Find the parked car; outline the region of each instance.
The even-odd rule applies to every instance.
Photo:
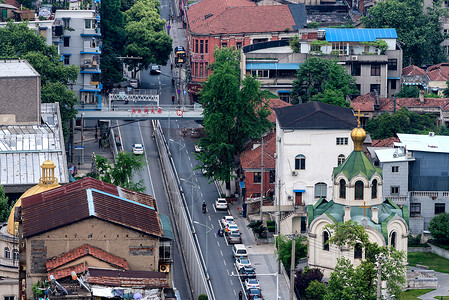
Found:
[[[221,225],[222,223],[223,227],[226,227],[227,224],[231,223],[235,224],[235,220],[234,220],[233,216],[224,216],[221,220]]]
[[[245,280],[249,278],[256,278],[256,273],[254,267],[244,267],[239,270],[240,279]]]
[[[129,85],[134,88],[138,88],[139,84],[137,79],[130,79],[129,84]]]
[[[143,154],[143,148],[142,144],[134,144],[133,147],[133,152],[135,155],[139,155]]]
[[[240,232],[232,231],[230,232],[229,232],[227,236],[228,242],[230,244],[238,244],[242,242],[241,236]]]
[[[234,244],[232,250],[234,259],[235,258],[246,258],[248,257],[248,253],[246,248],[245,245],[241,244]]]
[[[235,261],[235,265],[237,269],[238,270],[239,270],[244,267],[251,267],[251,264],[248,258],[236,258]]]
[[[262,296],[260,289],[256,289],[252,288],[248,290],[247,291],[247,298],[250,299],[263,299]]]
[[[215,208],[218,210],[226,210],[227,208],[227,203],[226,199],[222,198],[218,198],[215,202]]]
[[[244,280],[245,290],[248,290],[252,288],[256,289],[260,289],[260,285],[258,280],[254,278],[248,278]]]
[[[159,65],[153,65],[152,67],[151,65],[150,74],[153,75],[159,75],[161,73],[161,69]]]
[[[235,232],[239,232],[239,230],[238,226],[234,223],[229,223],[231,224],[227,224],[225,228],[225,233],[227,236],[229,232],[233,231]]]

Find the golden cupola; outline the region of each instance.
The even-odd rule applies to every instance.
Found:
[[[52,161],[48,160],[43,162],[41,166],[42,171],[41,176],[37,185],[32,187],[25,192],[17,201],[11,211],[8,220],[7,229],[8,233],[12,235],[16,235],[16,231],[18,227],[18,223],[14,221],[14,216],[15,208],[21,206],[22,198],[28,197],[60,186],[56,177],[55,176],[55,170],[56,166]]]
[[[357,120],[358,124],[356,128],[354,128],[351,132],[351,139],[353,140],[354,146],[354,151],[363,151],[363,144],[366,138],[366,133],[364,129],[360,127],[360,115],[361,117],[360,110],[359,110],[358,114],[354,114],[359,117],[358,118]]]

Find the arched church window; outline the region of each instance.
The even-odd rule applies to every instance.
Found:
[[[322,182],[315,184],[315,198],[326,198],[327,194],[327,184]]]
[[[371,198],[374,199],[378,198],[377,197],[377,193],[378,183],[376,179],[375,178],[372,182],[371,194]]]
[[[345,160],[345,155],[341,154],[338,156],[338,165],[341,165]]]
[[[390,246],[396,249],[396,232],[392,232],[390,238]]]
[[[363,249],[360,243],[356,243],[354,249],[354,257],[355,259],[362,258],[362,251]]]
[[[344,179],[341,179],[339,183],[339,198],[346,199],[346,183]]]
[[[355,200],[363,200],[364,194],[363,196],[364,185],[362,181],[357,181],[355,184]]]
[[[19,258],[19,251],[16,249],[14,249],[13,252],[13,258],[16,262]]]
[[[305,168],[305,161],[306,157],[304,155],[300,154],[295,157],[295,170],[304,170]]]
[[[326,231],[324,231],[323,234],[323,250],[328,251],[329,251],[329,233]]]
[[[9,259],[10,257],[10,251],[8,247],[5,247],[4,250],[4,254],[5,258]]]

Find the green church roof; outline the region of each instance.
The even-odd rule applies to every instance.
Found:
[[[359,174],[359,173],[366,177],[369,181],[373,175],[377,172],[382,177],[382,172],[380,168],[377,168],[373,165],[362,151],[353,151],[345,161],[339,166],[334,168],[334,177],[341,172],[350,180],[355,176]]]

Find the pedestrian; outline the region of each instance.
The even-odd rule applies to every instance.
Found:
[[[239,294],[239,300],[242,300],[243,294],[242,296],[242,291],[240,291]]]
[[[100,138],[99,141],[99,148],[101,148],[102,144],[102,138]]]
[[[174,105],[175,100],[175,96],[173,94],[172,99],[172,105]]]

